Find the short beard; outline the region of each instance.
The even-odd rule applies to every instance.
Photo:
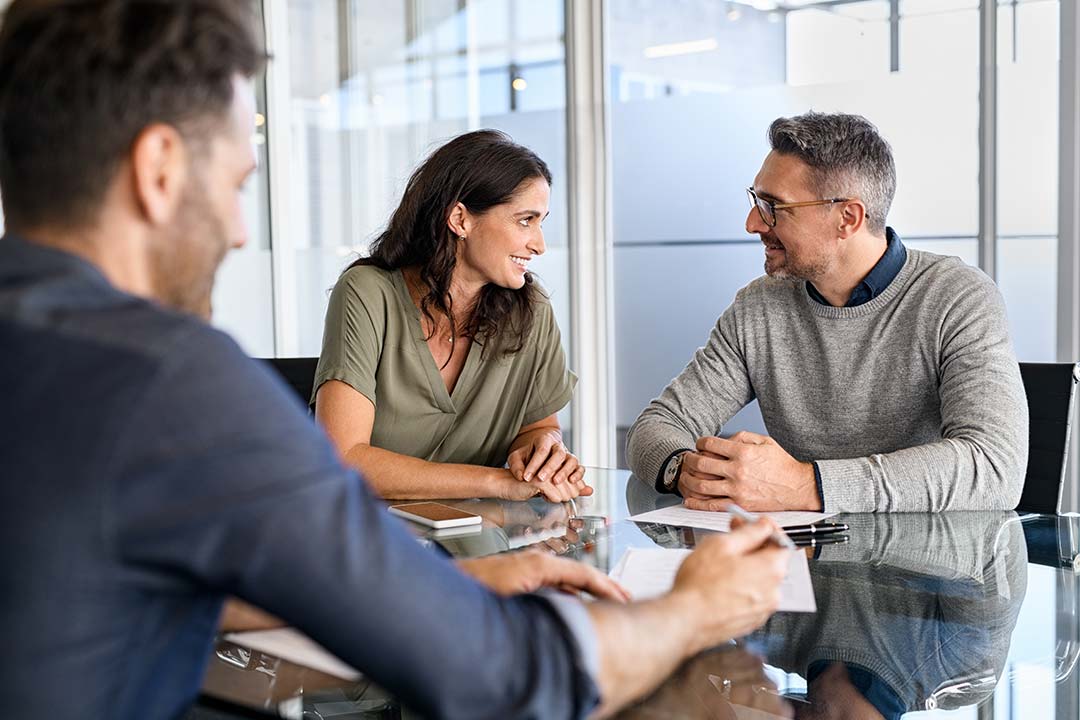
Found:
[[[165,306],[209,320],[211,316],[211,299],[216,272],[229,247],[223,223],[215,214],[204,192],[202,178],[196,173],[189,180],[183,192],[175,221],[154,241],[152,267],[157,298]]]
[[[792,263],[785,248],[785,260],[784,264],[770,271],[768,257],[764,264],[764,271],[770,277],[778,279],[807,281],[814,282],[826,274],[828,267],[828,262],[821,258],[817,258],[814,262],[806,263]]]

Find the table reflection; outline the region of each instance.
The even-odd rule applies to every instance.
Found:
[[[959,718],[992,717],[995,706],[1011,718],[1076,717],[1077,597],[1077,521],[1051,518],[1021,519],[1014,513],[848,514],[836,518],[850,525],[850,542],[814,548],[809,566],[818,608],[814,614],[779,613],[754,634],[691,659],[649,697],[622,713],[627,718],[896,718],[911,712],[961,710]],[[680,501],[674,496],[663,496],[625,471],[589,469],[595,495],[565,504],[479,500],[447,502],[483,516],[483,525],[451,533],[413,526],[420,542],[456,557],[474,557],[526,548],[540,548],[611,570],[628,547],[693,547],[706,531],[630,522],[627,517]],[[327,708],[354,718],[410,716],[376,687],[331,679],[266,656],[246,656],[220,642],[203,690],[210,696],[295,717],[329,717]],[[1023,613],[1026,599],[1034,610]]]
[[[763,629],[746,640],[749,645],[759,645],[771,665],[784,672],[797,674],[806,681],[805,702],[795,704],[797,718],[899,718],[907,711],[958,708],[988,700],[1002,674],[1016,621],[1027,588],[1027,552],[1019,519],[1012,512],[844,516],[852,528],[850,545],[824,546],[810,569],[819,611],[809,615],[785,613],[774,616]]]
[[[645,701],[622,712],[618,717],[622,720],[640,720],[662,718],[714,720],[765,720],[794,717],[793,703],[783,696],[767,672],[765,664],[761,658],[742,646],[732,644],[698,655],[687,662],[665,683]]]
[[[851,543],[818,547],[810,567],[818,613],[778,613],[759,631],[737,643],[748,652],[740,657],[739,676],[768,673],[783,680],[777,691],[790,701],[786,709],[771,708],[772,716],[804,718],[897,718],[912,710],[952,709],[989,699],[1002,673],[1016,620],[1026,592],[1028,559],[1020,519],[1013,513],[956,513],[942,514],[846,515],[838,519],[851,525]],[[687,663],[669,682],[628,717],[638,717],[645,707],[655,717],[751,717],[741,712],[731,716],[724,711],[737,700],[707,690],[717,684],[709,665],[726,656],[723,651]],[[691,546],[702,531],[643,524],[642,529],[660,545]],[[655,501],[629,485],[628,503],[634,513],[652,509]],[[757,699],[777,685],[751,682]],[[736,687],[738,679],[719,673],[721,687]]]

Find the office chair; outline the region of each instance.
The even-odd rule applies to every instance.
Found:
[[[295,390],[305,406],[309,405],[314,387],[314,378],[318,362],[317,358],[270,358],[261,360],[272,366],[285,382]]]
[[[1020,363],[1020,370],[1026,393],[1030,419],[1029,440],[1029,455],[1023,491],[1017,510],[1019,512],[1058,514],[1066,474],[1071,425],[1075,404],[1075,388],[1080,379],[1080,363]]]

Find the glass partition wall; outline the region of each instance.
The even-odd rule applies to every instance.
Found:
[[[295,277],[296,320],[294,336],[280,339],[300,355],[318,355],[328,292],[345,266],[359,255],[385,225],[413,168],[433,149],[455,135],[473,129],[489,127],[502,130],[543,157],[555,175],[550,217],[544,224],[547,252],[535,262],[535,271],[549,292],[564,329],[568,320],[565,190],[566,143],[562,3],[555,0],[432,0],[380,3],[351,0],[288,0],[287,11],[289,70],[287,117],[275,119],[289,124],[291,152],[287,159],[290,217],[285,230],[290,233],[288,256],[281,270]]]
[[[273,272],[276,355],[281,356],[316,356],[320,352],[324,317],[330,291],[343,269],[362,254],[385,226],[413,169],[435,148],[460,133],[479,128],[497,128],[535,151],[548,163],[554,176],[549,217],[544,224],[546,253],[533,262],[533,271],[549,294],[566,342],[569,336],[565,90],[563,3],[559,0],[413,0],[373,3],[356,0],[263,0],[269,16],[270,88],[276,99],[268,116],[271,174],[276,174]]]
[[[570,288],[597,283],[570,262],[570,244],[611,243],[613,254],[615,376],[586,378],[613,399],[618,457],[591,459],[598,464],[621,464],[622,435],[641,409],[680,370],[739,288],[762,271],[759,243],[743,230],[746,188],[767,151],[766,128],[774,117],[815,109],[860,112],[877,124],[895,148],[899,188],[889,220],[909,245],[954,255],[992,271],[1008,302],[1014,340],[1021,360],[1055,359],[1058,227],[1060,0],[996,0],[994,194],[988,200],[979,179],[988,166],[979,132],[989,113],[980,104],[984,24],[978,0],[603,0],[608,186],[584,212],[603,213],[609,197],[613,237],[568,238],[567,17],[576,0],[407,0],[374,4],[357,0],[264,0],[272,57],[261,129],[267,164],[251,187],[252,244],[227,262],[215,299],[216,317],[253,355],[314,355],[319,351],[327,293],[340,273],[384,225],[410,171],[435,145],[467,129],[496,126],[537,151],[553,168],[552,215],[545,225],[548,252],[536,267],[557,311],[565,343],[573,336]],[[992,263],[981,260],[980,234],[988,204],[995,215]],[[750,407],[731,426],[763,430],[759,415]]]
[[[609,0],[616,317],[616,410],[619,444],[638,413],[687,362],[739,288],[763,272],[759,238],[745,233],[745,193],[768,150],[766,130],[773,118],[815,110],[860,113],[875,123],[894,148],[899,186],[888,221],[909,246],[959,256],[972,265],[979,265],[981,147],[980,142],[980,0],[791,0],[784,2],[702,0]],[[996,276],[1009,305],[1013,337],[1021,361],[1051,361],[1055,355],[1058,117],[1058,0],[1000,0],[997,19],[997,251]],[[728,429],[766,430],[753,405],[738,415]]]

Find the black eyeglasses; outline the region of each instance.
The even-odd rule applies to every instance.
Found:
[[[775,210],[780,209],[826,205],[841,202],[848,202],[852,198],[838,198],[788,203],[777,202],[759,197],[752,187],[746,189],[752,207],[756,207],[763,222],[770,227],[776,227],[776,217]]]

